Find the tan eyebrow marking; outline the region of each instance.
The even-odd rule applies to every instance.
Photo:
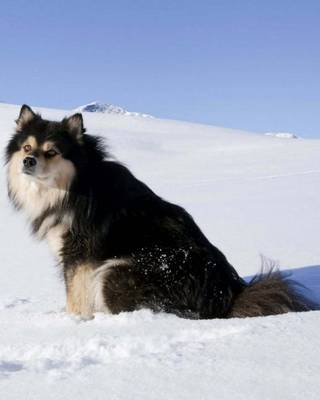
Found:
[[[35,138],[36,137],[30,136],[23,142],[23,143],[21,147],[23,150],[23,148],[25,145],[29,145],[33,148],[31,149],[34,150],[38,147],[38,144]]]
[[[45,142],[42,146],[42,150],[44,151],[47,151],[51,149],[55,149],[55,144],[53,142],[47,141],[49,142]]]

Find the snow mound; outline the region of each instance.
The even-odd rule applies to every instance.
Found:
[[[279,138],[288,139],[297,139],[300,137],[295,134],[286,132],[268,132],[264,134],[267,136],[271,136]]]
[[[128,111],[125,109],[119,106],[111,104],[107,104],[96,101],[87,104],[78,107],[73,111],[78,112],[86,112],[97,113],[114,114],[132,116],[146,118],[153,118],[151,115],[143,113],[133,112]]]

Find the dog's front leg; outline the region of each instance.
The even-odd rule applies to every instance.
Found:
[[[93,270],[91,266],[87,264],[80,264],[66,272],[65,277],[66,281],[67,301],[66,307],[66,311],[71,314],[75,314],[87,319],[93,318],[94,308],[94,301],[93,297],[92,288]]]

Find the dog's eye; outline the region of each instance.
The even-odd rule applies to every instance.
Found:
[[[26,144],[28,145],[23,146],[24,151],[26,152],[30,152],[32,149],[31,145],[30,145]]]
[[[53,157],[59,153],[55,150],[53,149],[48,150],[45,154],[46,156],[46,157],[50,158]]]

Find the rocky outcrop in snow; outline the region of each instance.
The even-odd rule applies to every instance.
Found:
[[[78,107],[73,111],[78,112],[90,112],[99,113],[114,114],[132,116],[146,118],[152,118],[152,116],[148,114],[128,111],[121,107],[111,104],[100,103],[100,102],[95,101],[87,104]]]
[[[271,136],[279,138],[288,139],[297,139],[300,137],[295,134],[286,132],[269,132],[264,134],[267,136]]]

